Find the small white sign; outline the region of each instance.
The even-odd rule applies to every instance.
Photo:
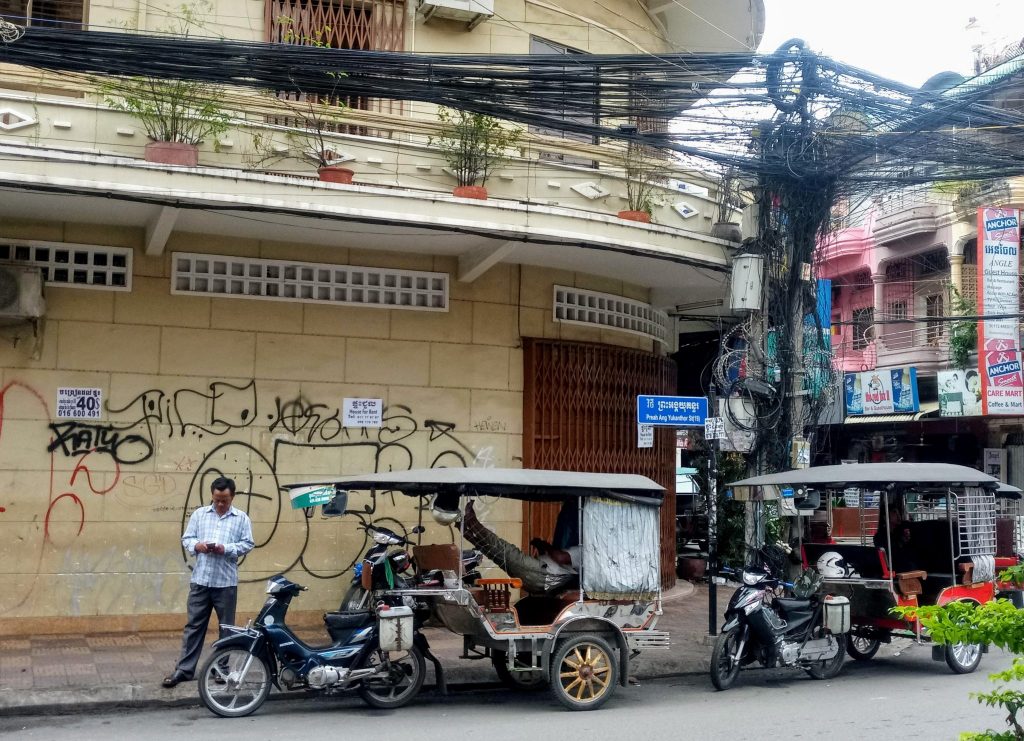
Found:
[[[654,444],[654,426],[647,424],[638,424],[638,448],[653,448]]]
[[[88,419],[97,419],[101,418],[102,402],[102,390],[97,388],[87,388],[59,387],[57,395],[57,418]]]
[[[726,439],[726,429],[723,417],[708,417],[705,421],[705,439]]]
[[[378,428],[382,426],[382,419],[383,403],[382,399],[345,398],[343,404],[343,427],[359,427]]]

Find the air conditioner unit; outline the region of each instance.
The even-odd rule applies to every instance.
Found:
[[[45,311],[45,303],[42,292],[43,280],[40,268],[16,265],[2,265],[0,269],[0,324],[9,324],[23,320],[41,317]]]
[[[450,20],[463,21],[467,22],[467,30],[471,30],[484,21],[494,16],[494,0],[419,0],[418,9],[423,14],[425,22],[435,18]]]

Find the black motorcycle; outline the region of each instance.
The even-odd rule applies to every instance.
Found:
[[[266,602],[254,621],[245,627],[221,626],[225,637],[217,641],[197,677],[201,700],[215,714],[226,717],[240,717],[250,714],[261,706],[269,694],[272,684],[283,690],[308,689],[332,694],[354,689],[370,706],[389,709],[404,706],[415,698],[422,686],[425,674],[425,656],[437,664],[424,637],[415,629],[412,609],[402,605],[378,604],[374,610],[325,614],[324,618],[331,645],[315,647],[304,643],[286,624],[286,614],[292,599],[307,589],[278,574],[268,581]]]
[[[444,574],[439,570],[427,571],[412,575],[414,563],[406,549],[414,544],[391,529],[372,524],[362,526],[373,542],[359,563],[354,565],[352,581],[341,602],[341,612],[364,610],[374,590],[405,589],[413,586],[440,587],[444,582]],[[463,550],[461,554],[463,585],[472,586],[480,575],[478,569],[483,557],[478,550]],[[412,529],[413,534],[423,532],[424,528],[418,526]]]
[[[733,686],[741,668],[755,662],[765,667],[794,666],[802,668],[814,679],[830,679],[838,674],[843,664],[850,621],[848,600],[818,594],[822,579],[814,572],[805,572],[795,586],[775,576],[766,567],[746,567],[739,574],[742,585],[732,596],[725,614],[725,622],[713,648],[710,671],[712,682],[719,691]],[[789,588],[801,597],[777,596],[780,591]]]

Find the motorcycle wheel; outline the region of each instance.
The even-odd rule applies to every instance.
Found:
[[[370,706],[383,709],[395,709],[406,705],[414,699],[422,687],[425,676],[425,661],[419,647],[412,646],[407,653],[389,652],[390,670],[386,675],[369,677],[362,682],[358,690],[362,699]],[[363,668],[380,666],[384,661],[383,652],[378,650],[371,653]]]
[[[961,674],[973,673],[980,663],[983,652],[982,644],[971,644],[960,643],[956,644],[947,644],[944,648],[945,662],[954,673]]]
[[[869,660],[875,656],[879,649],[881,644],[880,640],[868,638],[863,636],[849,635],[847,639],[846,650],[847,654],[853,659],[859,661],[865,661]]]
[[[717,690],[727,690],[733,685],[740,671],[740,662],[733,659],[740,641],[740,630],[738,626],[720,634],[717,638],[712,651],[710,671],[712,683]]]
[[[574,710],[594,710],[603,705],[613,694],[618,678],[618,662],[616,653],[603,636],[592,633],[580,633],[568,636],[557,644],[550,669],[550,685],[555,696],[565,707]]]
[[[838,649],[836,654],[833,658],[815,663],[815,664],[806,668],[807,673],[813,678],[819,680],[824,680],[834,678],[840,671],[842,667],[848,647],[847,635],[843,633],[832,635],[838,641]],[[814,639],[823,637],[821,629],[815,631]]]
[[[366,590],[360,584],[354,584],[349,587],[342,600],[339,610],[342,612],[353,612],[362,611],[368,609],[367,603],[368,603]]]
[[[271,686],[270,671],[263,659],[238,648],[226,648],[213,653],[200,670],[198,684],[200,697],[208,709],[221,717],[242,717],[250,714],[261,706],[269,694]]]
[[[510,671],[507,665],[507,652],[492,649],[491,656],[492,663],[501,682],[509,688],[524,692],[541,690],[548,686],[548,679],[544,672],[539,670],[531,671]],[[526,654],[521,660],[517,657],[517,663],[525,663],[529,661],[532,665],[532,654]]]

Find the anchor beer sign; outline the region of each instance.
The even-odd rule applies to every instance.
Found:
[[[1015,317],[1019,310],[1019,289],[1018,284],[1020,240],[1019,210],[983,207],[979,209],[978,226],[978,281],[979,315],[1011,315],[1004,318],[984,319],[979,326],[979,371],[982,381],[982,413],[994,415],[1024,415],[1024,378],[1021,371],[1019,320]]]

